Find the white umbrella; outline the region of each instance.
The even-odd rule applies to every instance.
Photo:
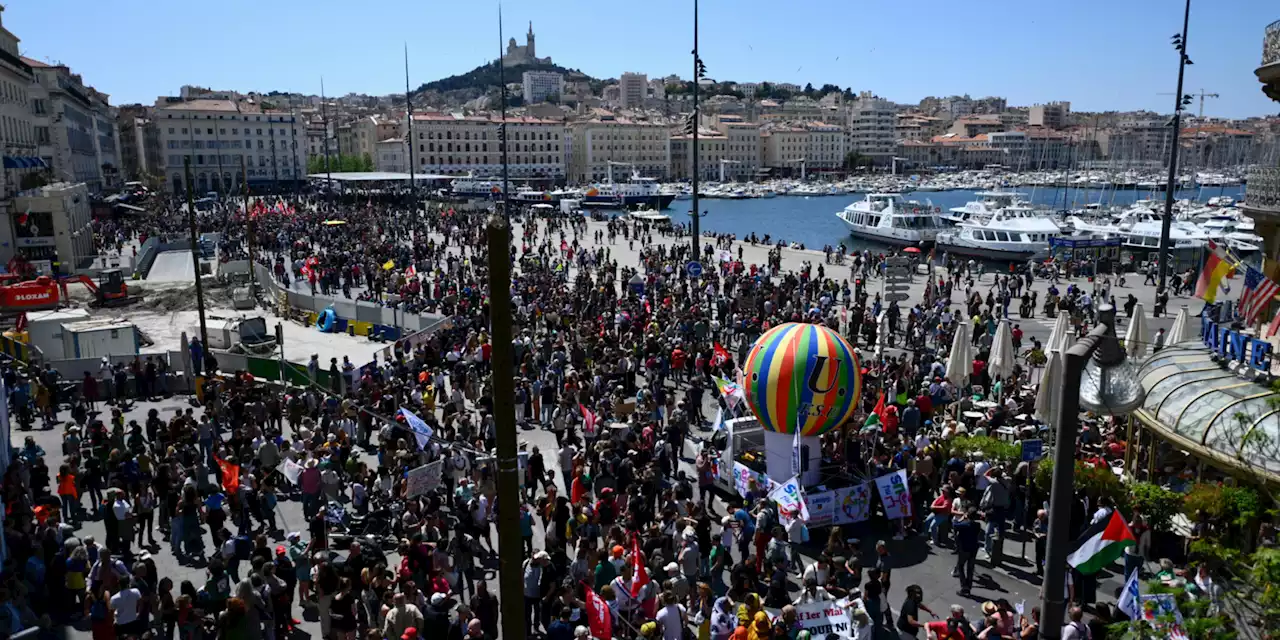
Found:
[[[1125,350],[1131,357],[1145,357],[1150,342],[1142,303],[1137,303],[1134,308],[1134,316],[1130,319],[1125,335]]]
[[[1012,335],[1008,320],[1002,319],[995,333],[988,361],[988,367],[993,379],[1005,378],[1011,375],[1015,364],[1016,355],[1012,342]]]
[[[1036,417],[1045,422],[1050,422],[1055,416],[1057,403],[1056,390],[1060,383],[1059,379],[1062,375],[1062,354],[1058,351],[1048,351],[1044,374],[1038,386],[1034,410]]]
[[[1188,339],[1187,333],[1190,323],[1190,316],[1188,306],[1182,305],[1177,314],[1171,328],[1166,336],[1166,345],[1175,345]]]
[[[1070,331],[1070,319],[1067,311],[1061,310],[1056,318],[1050,335],[1048,340],[1044,346],[1045,351],[1061,351],[1065,349],[1067,345],[1067,341]]]
[[[968,322],[960,321],[957,326],[946,364],[946,374],[957,387],[964,388],[972,370],[972,355],[970,341],[970,327]]]

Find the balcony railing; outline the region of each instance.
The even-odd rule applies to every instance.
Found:
[[[1269,167],[1267,168],[1257,168],[1250,171],[1248,175],[1246,188],[1245,205],[1247,209],[1267,211],[1280,216],[1280,167]]]
[[[1280,63],[1280,20],[1277,20],[1266,27],[1264,31],[1263,52],[1261,66],[1265,66]]]

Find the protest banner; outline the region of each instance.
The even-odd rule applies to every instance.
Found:
[[[406,472],[406,495],[411,498],[427,493],[440,485],[443,460],[438,460]]]
[[[798,518],[807,523],[809,515],[798,479],[795,475],[791,479],[777,486],[768,494],[768,498],[778,505],[779,519],[784,526],[789,526],[792,521]]]
[[[899,470],[892,473],[876,478],[875,482],[883,504],[886,518],[891,519],[909,518],[912,514],[911,499],[907,484],[906,470]]]
[[[868,482],[834,491],[834,504],[832,524],[840,525],[862,522],[870,518],[871,485]]]
[[[797,626],[801,629],[808,630],[812,638],[826,638],[830,633],[846,639],[850,635],[851,625],[848,611],[837,602],[829,601],[827,602],[815,602],[795,607],[797,614]],[[766,608],[766,611],[775,621],[781,612],[776,609]]]

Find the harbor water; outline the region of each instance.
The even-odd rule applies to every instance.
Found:
[[[820,250],[824,245],[838,246],[842,242],[849,248],[882,250],[882,245],[850,236],[847,226],[836,217],[836,213],[852,203],[863,199],[865,194],[848,194],[840,196],[780,196],[769,198],[733,200],[725,199],[700,199],[699,206],[705,214],[701,221],[701,230],[734,234],[741,239],[754,232],[760,238],[769,233],[772,242],[779,240],[801,243],[808,249]],[[1090,204],[1125,206],[1142,199],[1159,199],[1162,195],[1148,190],[1079,189],[1067,189],[1065,200],[1067,208],[1080,208]],[[905,197],[946,211],[977,199],[976,191],[968,190],[908,193]],[[1022,188],[1016,190],[1035,204],[1061,211],[1064,205],[1063,188]],[[1243,186],[1179,190],[1177,198],[1205,202],[1209,197],[1226,196],[1241,200],[1244,194]],[[691,200],[676,200],[665,213],[671,215],[673,222],[686,223]]]

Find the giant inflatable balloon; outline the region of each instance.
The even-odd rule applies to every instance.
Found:
[[[746,359],[744,370],[744,389],[747,401],[765,430],[793,435],[798,428],[803,436],[815,436],[840,426],[852,416],[859,402],[861,390],[861,376],[856,352],[838,333],[824,326],[798,323],[786,323],[770,329],[755,342]]]

